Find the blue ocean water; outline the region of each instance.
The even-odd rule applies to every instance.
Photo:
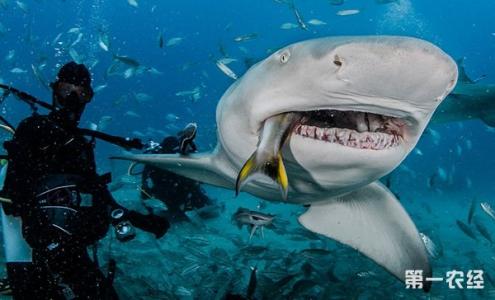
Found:
[[[227,65],[239,76],[246,72],[248,65],[259,61],[283,46],[300,41],[319,37],[347,35],[403,35],[421,38],[432,42],[456,59],[464,57],[465,69],[472,80],[485,76],[478,84],[495,83],[495,40],[494,1],[420,1],[404,0],[390,1],[348,0],[337,6],[326,0],[296,0],[295,5],[305,21],[316,19],[326,24],[308,26],[309,30],[280,28],[285,23],[298,24],[294,12],[285,1],[259,0],[220,1],[176,0],[162,1],[90,0],[84,1],[0,0],[0,80],[49,101],[51,93],[34,73],[33,68],[37,69],[46,82],[53,80],[60,66],[71,59],[91,66],[94,87],[103,86],[85,112],[80,125],[87,127],[105,118],[110,120],[103,130],[112,134],[159,140],[165,135],[174,134],[189,122],[198,122],[197,145],[202,152],[212,150],[216,143],[215,108],[220,98],[233,81],[218,69],[215,62],[227,56],[237,60]],[[471,201],[494,203],[495,151],[495,130],[479,120],[430,125],[413,152],[389,177],[389,182],[421,232],[426,233],[444,252],[432,262],[435,276],[444,276],[448,270],[485,270],[485,286],[483,290],[450,289],[445,282],[434,283],[430,294],[405,289],[404,284],[355,251],[324,238],[305,237],[295,219],[304,209],[299,207],[265,203],[247,194],[235,198],[232,191],[206,186],[207,193],[225,207],[218,218],[177,225],[163,238],[157,241],[142,231],[134,241],[120,245],[109,236],[101,244],[102,260],[112,256],[120,263],[115,286],[123,298],[162,299],[221,299],[226,292],[245,293],[251,266],[258,266],[258,288],[256,298],[334,299],[339,298],[369,299],[402,298],[471,299],[495,297],[493,281],[495,261],[492,244],[476,232],[477,241],[466,236],[456,225],[456,220],[466,221]],[[289,222],[286,226],[295,233],[282,235],[267,230],[264,239],[256,237],[249,243],[247,232],[232,225],[230,219],[239,206],[262,210]],[[121,176],[126,166],[108,161],[109,155],[122,153],[119,148],[99,142],[96,149],[98,169],[102,172],[111,170]],[[1,104],[1,114],[14,124],[29,114],[27,106],[11,97]],[[114,193],[120,203],[143,210],[136,188],[138,177],[135,184]],[[109,74],[109,68],[117,62],[113,55],[127,56],[137,61],[144,71],[124,73],[130,68],[121,62],[118,74]],[[474,215],[493,233],[494,221],[478,205]],[[291,274],[295,277],[275,293],[266,293],[283,274]],[[331,253],[323,257],[306,257],[297,252],[309,248],[326,249]],[[326,269],[313,271],[307,277],[302,266],[308,261],[315,265],[327,265]],[[336,12],[353,9],[359,13],[342,17]],[[250,40],[236,42],[235,37],[253,34]],[[324,278],[329,270],[335,278]]]

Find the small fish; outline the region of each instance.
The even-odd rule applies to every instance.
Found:
[[[130,110],[128,111],[123,115],[125,116],[137,118],[140,118],[141,116],[135,112]]]
[[[99,130],[104,131],[106,129],[113,119],[111,116],[104,116],[99,119],[97,127],[98,129]]]
[[[161,50],[164,46],[164,42],[163,33],[161,32],[159,32],[158,37],[158,45]]]
[[[148,102],[153,100],[153,97],[145,93],[141,93],[143,92],[139,93],[134,93],[134,97],[138,103],[143,103]]]
[[[134,7],[138,7],[138,3],[137,0],[127,0],[129,5],[133,6]]]
[[[7,62],[12,60],[14,58],[15,54],[15,50],[9,50],[7,55],[5,57],[5,61],[7,61]]]
[[[226,57],[226,58],[219,59],[218,61],[226,65],[230,64],[230,63],[238,61],[237,59],[231,58]]]
[[[83,33],[79,33],[77,37],[71,44],[69,47],[71,48],[76,46],[82,39],[83,35]]]
[[[308,21],[308,25],[309,24],[316,26],[326,25],[327,23],[323,21],[316,19],[312,19]]]
[[[486,202],[481,202],[480,205],[485,213],[489,215],[494,221],[495,219],[495,212],[491,206]]]
[[[193,265],[188,266],[185,268],[183,270],[180,274],[182,275],[180,276],[186,276],[197,271],[200,267],[200,265],[196,263],[191,264]]]
[[[179,44],[183,41],[184,38],[180,37],[174,37],[170,39],[169,39],[166,44],[167,47],[175,46]]]
[[[299,279],[301,280],[295,282],[288,296],[288,299],[298,299],[302,297],[299,297],[300,296],[304,293],[316,286],[318,284],[314,281],[309,279]]]
[[[344,4],[344,0],[329,0],[330,4],[332,5],[336,5],[336,6]]]
[[[457,156],[461,157],[462,153],[462,147],[458,144],[456,144],[456,152]]]
[[[488,241],[489,241],[491,245],[492,242],[492,239],[490,234],[486,227],[485,227],[481,221],[476,218],[474,221],[474,224],[479,233]]]
[[[170,113],[168,113],[165,117],[166,121],[169,122],[174,122],[180,119],[177,115]]]
[[[251,33],[243,35],[234,38],[234,41],[237,42],[242,42],[250,40],[257,38],[257,34],[255,33]]]
[[[419,156],[423,156],[423,152],[420,150],[422,149],[416,148],[415,147],[414,152],[415,154]]]
[[[82,63],[82,59],[80,55],[78,53],[74,48],[70,48],[69,50],[69,54],[73,61],[75,61],[77,63]]]
[[[236,213],[232,217],[232,221],[236,223],[239,228],[242,228],[242,226],[246,225],[251,227],[250,235],[249,239],[251,240],[252,237],[258,228],[260,228],[263,237],[263,228],[267,226],[271,226],[273,222],[275,215],[265,214],[260,212],[252,211],[248,209],[243,208],[239,208]]]
[[[239,252],[246,256],[255,256],[257,257],[266,252],[269,250],[268,247],[262,246],[247,246],[240,249]]]
[[[131,67],[127,69],[126,69],[123,74],[123,76],[126,80],[127,79],[133,76],[136,72],[136,68],[132,67]]]
[[[469,150],[473,149],[472,148],[472,141],[468,139],[467,141],[466,139],[466,148]]]
[[[253,299],[254,294],[256,290],[257,283],[257,279],[256,275],[257,271],[257,267],[251,267],[251,273],[247,289],[246,296],[247,294],[247,299]]]
[[[272,117],[266,120],[263,125],[257,148],[240,170],[236,182],[236,195],[239,193],[243,185],[249,182],[252,175],[260,173],[269,177],[279,185],[283,199],[286,199],[288,194],[288,180],[281,153],[281,149],[290,134],[293,125],[300,116],[296,113],[284,113]]]
[[[441,254],[441,253],[440,249],[437,246],[427,235],[423,233],[419,233],[422,240],[428,253],[433,259],[437,259]]]
[[[477,240],[477,239],[474,233],[470,227],[461,221],[460,220],[456,220],[456,222],[458,226],[463,232],[464,233],[469,237],[475,240]]]
[[[466,177],[466,186],[469,190],[470,189],[472,188],[472,184],[473,184],[471,179],[468,177]]]
[[[289,23],[285,23],[280,26],[280,28],[285,30],[298,28],[300,26],[298,25],[293,23],[287,22]]]
[[[156,75],[162,75],[163,73],[156,69],[157,68],[151,67],[147,67],[146,70],[149,74]]]
[[[27,73],[27,71],[23,69],[16,67],[10,70],[10,72],[14,74],[20,74]]]
[[[200,87],[195,87],[195,88],[191,90],[187,90],[176,92],[175,95],[179,97],[190,96],[192,96],[196,94],[200,93]]]
[[[119,62],[123,63],[129,66],[136,68],[140,66],[140,63],[136,60],[127,56],[125,56],[113,55],[114,60],[118,61]]]
[[[425,133],[429,134],[432,138],[435,145],[439,145],[441,137],[440,133],[437,131],[430,128],[427,128],[425,131]]]
[[[76,34],[81,32],[81,28],[79,27],[72,27],[74,28],[70,28],[67,32],[67,33],[72,34]]]
[[[438,167],[437,169],[437,173],[435,174],[437,174],[439,179],[444,182],[447,181],[448,176],[446,171],[442,167]]]
[[[219,61],[217,61],[216,64],[219,69],[225,74],[229,77],[237,81],[238,77],[231,69],[221,62]]]
[[[29,12],[29,8],[28,5],[20,1],[16,1],[17,6],[25,13],[28,13]]]
[[[40,82],[42,86],[50,90],[49,86],[47,82],[47,81],[42,74],[40,69],[32,64],[31,63],[31,68],[36,79]]]
[[[471,223],[475,209],[476,205],[476,200],[474,197],[473,200],[472,200],[468,215],[468,224],[472,224]]]
[[[360,278],[368,278],[375,277],[378,275],[375,272],[371,271],[364,271],[356,273],[356,276]]]
[[[97,86],[93,89],[95,93],[97,93],[101,91],[107,87],[107,84],[101,84],[103,85],[99,85]]]
[[[299,24],[300,28],[307,31],[309,30],[302,17],[298,10],[295,6],[294,2],[292,2],[291,4],[290,2],[290,7],[293,11],[295,16],[296,16],[297,23]]]
[[[348,10],[341,10],[336,13],[337,15],[342,16],[348,16],[357,14],[361,11],[357,9],[350,9]]]
[[[333,253],[330,251],[325,249],[321,249],[311,248],[309,249],[305,249],[300,251],[299,253],[304,257],[308,259],[319,259],[323,257],[328,257]]]
[[[110,51],[109,50],[109,45],[110,43],[109,38],[107,34],[103,32],[100,32],[98,39],[98,44],[100,48],[106,52]]]

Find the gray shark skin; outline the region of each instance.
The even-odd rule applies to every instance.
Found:
[[[458,71],[454,60],[437,47],[426,41],[408,37],[386,36],[351,36],[322,38],[300,42],[283,48],[253,66],[225,92],[217,106],[216,117],[218,142],[214,152],[186,155],[125,155],[116,158],[153,165],[202,182],[234,190],[239,171],[259,145],[266,120],[280,114],[296,112],[305,116],[294,124],[280,150],[288,180],[287,199],[280,191],[279,185],[268,176],[256,176],[243,186],[244,191],[269,201],[309,205],[308,210],[297,219],[306,229],[333,239],[354,248],[383,267],[403,282],[406,270],[423,270],[424,279],[432,274],[426,250],[418,231],[407,213],[393,194],[377,180],[395,169],[414,148],[437,107],[453,89],[457,81]],[[428,291],[431,284],[425,281],[424,290]]]
[[[458,60],[459,78],[457,85],[450,95],[443,102],[437,110],[432,119],[431,123],[438,124],[450,122],[455,122],[473,120],[479,119],[484,122],[487,126],[495,127],[495,84],[479,82],[471,79],[465,72],[463,60]]]

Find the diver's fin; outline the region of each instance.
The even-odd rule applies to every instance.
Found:
[[[235,190],[237,195],[238,195],[243,185],[247,184],[251,180],[252,176],[258,173],[261,173],[269,177],[278,183],[279,187],[280,187],[283,199],[287,199],[288,187],[288,179],[285,167],[283,161],[282,156],[280,152],[275,156],[271,156],[266,158],[260,159],[258,157],[257,152],[254,152],[241,169],[237,177]]]
[[[423,278],[431,277],[432,271],[428,259],[425,247],[414,224],[406,212],[390,191],[380,183],[373,183],[360,189],[340,197],[330,198],[326,201],[313,203],[306,213],[299,217],[299,221],[305,228],[333,239],[350,246],[367,256],[404,282],[406,270],[423,270]],[[423,290],[428,291],[431,286],[431,282],[423,281]]]
[[[223,157],[223,152],[217,148],[213,153],[194,153],[186,155],[174,154],[146,154],[114,156],[110,159],[118,159],[131,161],[150,165],[173,172],[177,174],[197,181],[213,185],[231,189],[235,186],[232,179],[236,176],[235,172],[231,166],[227,164],[227,159]]]

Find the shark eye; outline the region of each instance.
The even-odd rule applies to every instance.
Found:
[[[284,51],[280,56],[280,62],[284,64],[287,63],[290,57],[290,52],[288,51]]]

